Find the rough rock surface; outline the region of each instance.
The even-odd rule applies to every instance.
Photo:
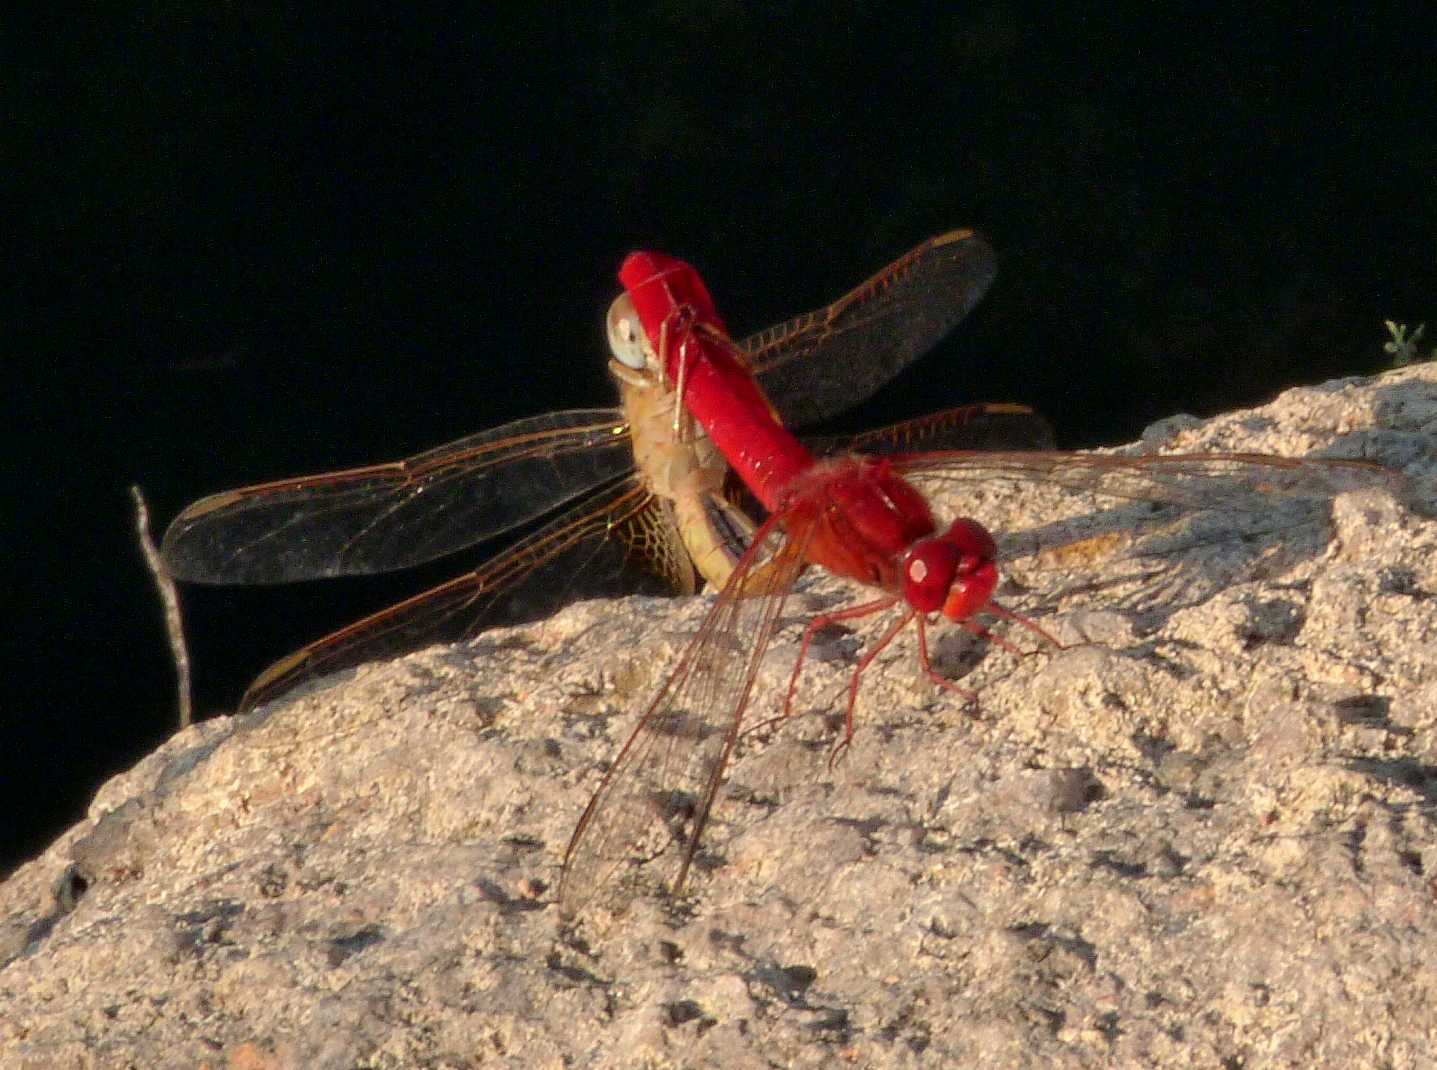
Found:
[[[1055,652],[1005,624],[1022,657],[939,630],[934,659],[979,698],[937,690],[915,673],[910,633],[865,675],[852,748],[829,769],[848,673],[869,629],[818,645],[804,673],[796,717],[745,737],[683,899],[675,903],[643,882],[561,928],[553,895],[575,818],[710,601],[634,599],[576,605],[548,621],[352,672],[250,715],[193,726],[98,792],[89,817],[0,886],[0,1067],[619,1067],[704,1066],[1415,1067],[1437,1065],[1437,524],[1432,521],[1437,440],[1437,367],[1421,368],[1289,391],[1269,406],[1204,422],[1174,417],[1145,435],[1143,451],[1241,450],[1374,458],[1407,472],[1406,491],[1352,490],[1274,539],[1190,540],[1159,556],[1156,585],[1102,584],[1105,537],[1029,556],[1052,573],[1087,568],[1042,593],[1042,567],[1005,595],[1067,644]],[[776,713],[806,611],[855,597],[849,584],[806,575],[763,668],[752,723]],[[970,488],[966,509],[1000,533],[1040,526],[1043,494],[993,495]]]

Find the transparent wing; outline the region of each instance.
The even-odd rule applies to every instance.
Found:
[[[884,455],[922,450],[977,451],[1052,450],[1055,443],[1053,429],[1045,418],[1026,406],[1004,403],[979,403],[945,410],[855,435],[823,437],[803,436],[803,443],[818,456],[849,452]]]
[[[579,598],[665,591],[671,586],[693,591],[692,567],[686,577],[673,574],[672,547],[653,543],[653,531],[666,531],[664,518],[655,514],[666,506],[629,478],[585,501],[474,570],[331,633],[271,665],[249,687],[240,705],[241,712],[271,700],[302,682],[380,658],[395,657],[431,643],[464,639],[490,627],[538,619]]]
[[[649,706],[596,791],[575,830],[566,853],[559,895],[562,914],[570,918],[598,895],[613,892],[617,872],[638,857],[659,852],[672,837],[681,842],[672,889],[680,891],[709,816],[753,690],[765,650],[779,624],[785,600],[803,566],[803,539],[789,539],[772,518],[758,532],[674,669]]]
[[[953,408],[855,435],[818,437],[802,436],[803,443],[819,458],[854,452],[879,455],[934,449],[975,451],[1050,450],[1054,444],[1054,433],[1046,418],[1024,406],[1004,403],[983,403]],[[708,528],[719,536],[715,542],[732,561],[736,561],[748,543],[752,525],[729,523],[729,516],[742,518],[764,516],[762,507],[731,471],[723,488],[723,498],[715,498],[707,515]]]
[[[1327,542],[1331,498],[1347,489],[1380,488],[1401,494],[1404,484],[1400,474],[1360,461],[1239,454],[1121,456],[1055,452],[1013,453],[944,452],[893,457],[894,467],[928,491],[960,495],[951,508],[988,526],[998,542],[1000,568],[1022,587],[1035,591],[1032,609],[1062,607],[1073,597],[1100,594],[1104,606],[1168,612],[1260,573],[1274,574],[1322,552]]]
[[[1329,498],[1344,491],[1378,486],[1400,493],[1405,482],[1399,473],[1369,462],[1330,458],[1297,458],[1239,453],[1116,455],[1055,451],[1007,452],[940,451],[920,454],[898,454],[892,458],[895,471],[942,483],[1046,484],[1117,499],[1251,510],[1269,508],[1275,500],[1290,498]]]
[[[259,584],[388,571],[423,563],[515,528],[632,469],[633,461],[627,425],[617,409],[594,409],[553,413],[511,422],[400,461],[261,484],[206,497],[186,508],[167,529],[161,552],[167,568],[180,580],[211,583]]]
[[[972,230],[956,230],[927,240],[830,305],[765,330],[740,342],[746,361],[788,427],[806,426],[837,414],[865,400],[953,329],[983,297],[997,272],[994,254],[986,239]]]

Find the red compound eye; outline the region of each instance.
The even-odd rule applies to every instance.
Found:
[[[913,608],[924,613],[940,610],[948,618],[957,621],[966,620],[982,609],[989,601],[997,582],[997,572],[994,562],[996,547],[989,533],[975,521],[959,518],[941,535],[920,540],[913,545],[904,562],[904,598]]]
[[[938,610],[943,606],[959,567],[961,554],[957,548],[940,537],[931,537],[917,541],[911,548],[904,565],[904,597],[908,604],[918,611],[926,613]]]

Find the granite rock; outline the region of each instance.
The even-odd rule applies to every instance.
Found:
[[[1110,535],[1072,541],[1060,552],[1020,537],[1048,523],[1046,496],[968,488],[941,508],[975,514],[1011,547],[1017,581],[1002,596],[1063,641],[1057,650],[1006,624],[1019,656],[955,630],[935,633],[935,664],[976,698],[937,689],[914,670],[912,635],[895,643],[864,677],[852,747],[829,768],[851,664],[874,627],[819,642],[803,673],[794,716],[745,735],[682,900],[655,889],[663,865],[636,866],[637,884],[562,926],[554,899],[565,844],[592,791],[709,604],[709,598],[581,603],[542,622],[342,674],[252,713],[192,726],[98,792],[88,818],[0,885],[0,1067],[648,1067],[851,1066],[1416,1067],[1437,1065],[1437,642],[1437,367],[1288,391],[1268,406],[1204,421],[1166,420],[1144,436],[1143,450],[1230,450],[1372,458],[1406,472],[1406,486],[1346,490],[1272,539],[1175,542],[1155,573],[1100,582]],[[849,583],[806,574],[759,676],[752,724],[776,715],[807,612],[855,597]]]

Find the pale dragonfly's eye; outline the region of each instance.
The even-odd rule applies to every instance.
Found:
[[[626,367],[642,371],[646,366],[645,343],[641,326],[631,300],[627,294],[623,294],[612,303],[607,316],[607,330],[609,343],[613,357]]]

